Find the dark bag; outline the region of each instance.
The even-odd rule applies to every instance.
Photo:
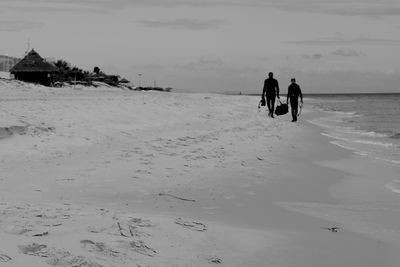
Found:
[[[275,114],[278,116],[283,115],[288,113],[288,104],[282,103],[279,99],[279,104],[276,108],[275,110]]]

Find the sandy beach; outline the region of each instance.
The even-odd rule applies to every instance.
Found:
[[[331,143],[332,139],[321,134],[323,130],[308,121],[324,114],[305,107],[298,123],[292,123],[289,115],[272,119],[268,117],[266,110],[257,110],[258,96],[125,91],[113,88],[52,88],[0,80],[0,167],[0,266],[271,266],[275,267],[360,266],[398,266],[400,261],[397,251],[400,247],[400,221],[398,195],[385,188],[385,184],[398,178],[398,169],[356,154]]]

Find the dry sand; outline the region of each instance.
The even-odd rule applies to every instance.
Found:
[[[266,112],[257,110],[258,97],[125,91],[107,88],[75,90],[70,88],[54,89],[0,80],[0,167],[0,266],[283,266],[398,266],[399,230],[397,197],[376,182],[376,173],[391,181],[397,171],[330,144],[328,138],[320,134],[320,130],[304,120],[321,115],[306,109],[298,123],[290,123],[290,115],[275,119],[268,118]]]

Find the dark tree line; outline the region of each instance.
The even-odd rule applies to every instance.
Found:
[[[55,77],[55,81],[58,82],[63,82],[82,81],[87,81],[90,73],[89,71],[85,71],[77,67],[78,66],[71,67],[71,64],[66,61],[60,59],[55,62],[55,66],[58,68],[59,72]]]

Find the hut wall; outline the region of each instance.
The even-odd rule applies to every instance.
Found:
[[[51,77],[48,76],[51,76],[47,73],[41,72],[17,72],[19,73],[15,73],[15,79],[23,81],[28,82],[41,84],[46,86],[50,86],[51,84]]]

